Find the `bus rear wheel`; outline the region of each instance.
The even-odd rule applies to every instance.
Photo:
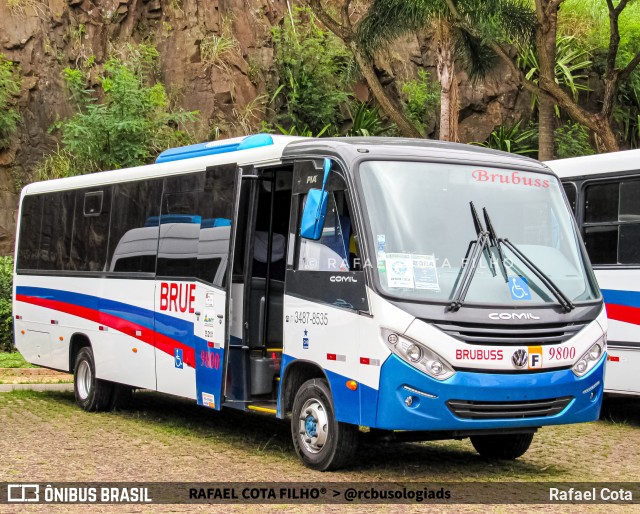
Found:
[[[91,347],[83,347],[78,353],[75,363],[74,372],[74,387],[76,402],[86,411],[101,411],[109,409],[111,402],[113,390],[113,384],[96,378],[95,367],[95,363]]]
[[[357,426],[336,421],[331,393],[327,381],[320,379],[313,379],[304,383],[297,392],[293,405],[291,427],[294,446],[297,453],[307,467],[320,471],[326,471],[338,469],[348,463],[353,457],[357,444],[358,431]]]
[[[513,460],[523,455],[529,448],[533,439],[534,433],[521,433],[519,434],[503,434],[476,436],[470,436],[472,445],[481,456],[488,459],[497,460]]]

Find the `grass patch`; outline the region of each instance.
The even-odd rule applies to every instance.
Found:
[[[0,352],[0,368],[35,368],[24,359],[20,353],[16,352],[12,352],[4,353]]]

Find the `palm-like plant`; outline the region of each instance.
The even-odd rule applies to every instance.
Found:
[[[504,43],[508,38],[523,43],[530,41],[535,20],[535,14],[524,0],[373,0],[369,9],[358,29],[358,42],[372,55],[385,44],[402,35],[413,32],[419,33],[429,28],[435,35],[437,59],[436,70],[441,89],[440,140],[457,140],[458,102],[456,60],[466,68],[472,77],[481,78],[494,64],[495,56],[486,43],[490,40]],[[459,18],[465,20],[464,24],[458,23]]]
[[[528,155],[535,154],[537,150],[534,143],[537,133],[537,128],[532,127],[521,129],[521,124],[522,120],[510,126],[502,125],[495,128],[485,142],[481,143],[471,143],[479,146],[522,155]]]
[[[557,38],[556,45],[555,82],[568,90],[577,102],[579,91],[592,91],[587,82],[589,76],[584,73],[592,64],[590,51],[579,46],[574,36],[564,35]],[[538,84],[539,78],[539,65],[537,53],[534,46],[530,45],[520,51],[517,61],[518,66],[522,69],[525,74],[526,79]],[[536,107],[539,101],[538,95],[532,95],[532,109]],[[556,116],[560,116],[559,107],[555,104]]]

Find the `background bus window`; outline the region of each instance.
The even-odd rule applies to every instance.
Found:
[[[149,180],[114,185],[113,196],[113,207],[111,215],[111,223],[107,267],[109,271],[120,273],[154,273],[155,269],[158,240],[159,210],[162,191],[162,180]]]
[[[316,241],[301,238],[298,256],[297,270],[340,272],[352,271],[352,259],[350,255],[352,228],[351,217],[347,205],[345,191],[328,192],[327,209],[324,226],[320,239]]]
[[[623,181],[588,185],[585,191],[584,239],[592,264],[640,264],[640,208],[637,201],[640,190],[640,180],[627,180]]]
[[[566,182],[568,183],[563,183],[563,187],[566,195],[569,202],[570,207],[575,216],[577,213],[576,207],[577,195],[577,189],[575,183]]]

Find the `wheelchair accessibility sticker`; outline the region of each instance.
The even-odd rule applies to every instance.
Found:
[[[179,348],[175,348],[174,352],[175,364],[175,368],[178,368],[183,369],[183,350]]]
[[[531,300],[531,296],[529,288],[527,281],[524,277],[509,277],[509,287],[512,299],[517,300]]]

